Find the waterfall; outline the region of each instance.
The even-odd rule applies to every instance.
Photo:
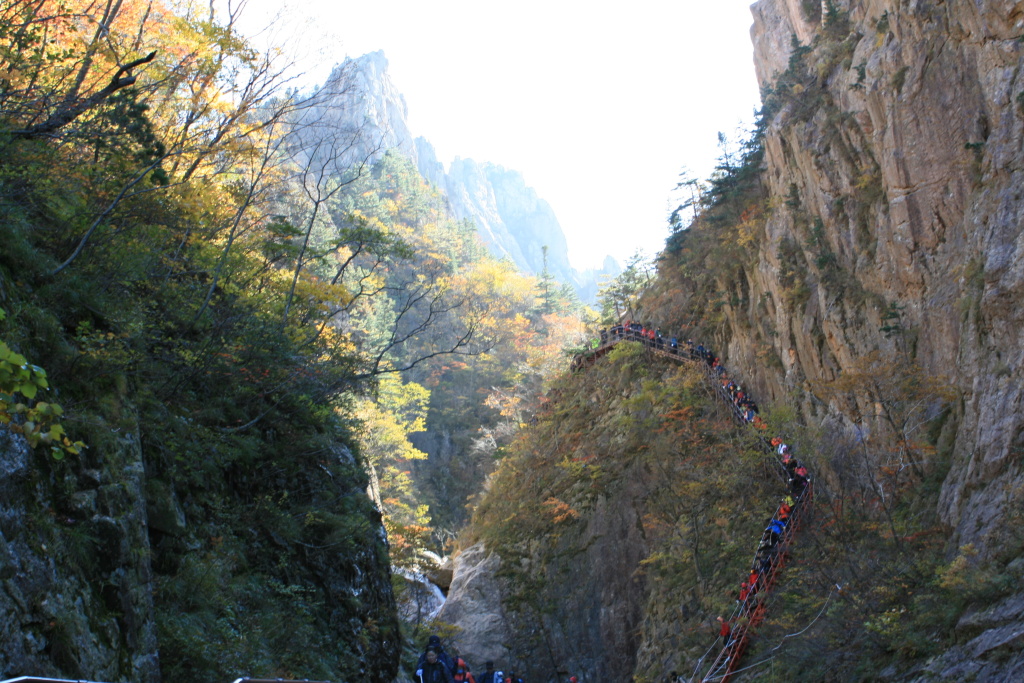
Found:
[[[445,596],[439,587],[432,583],[426,575],[418,572],[403,568],[393,567],[393,573],[405,579],[405,586],[395,592],[400,616],[407,621],[418,624],[431,621],[436,616],[446,601]]]

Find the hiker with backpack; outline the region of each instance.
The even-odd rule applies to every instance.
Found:
[[[438,652],[431,645],[424,654],[424,662],[418,669],[416,673],[420,683],[454,683],[450,669],[440,661]]]
[[[453,673],[453,679],[454,683],[477,683],[477,682],[465,661],[463,658],[457,656],[454,660],[455,667]]]
[[[477,683],[503,683],[503,679],[500,672],[494,670],[493,662],[487,661],[485,664],[485,671],[480,676]]]
[[[434,650],[438,661],[446,667],[450,678],[455,668],[455,664],[451,657],[445,651],[440,639],[437,635],[432,635],[428,638],[428,642],[424,652],[420,656],[417,665],[417,669],[422,669],[426,662],[429,651]]]
[[[763,540],[768,540],[768,546],[771,547],[777,544],[785,529],[785,523],[775,519],[770,519],[763,535]]]
[[[790,478],[790,482],[792,495],[799,500],[807,485],[808,482],[807,469],[799,464],[793,471]]]
[[[776,515],[777,519],[787,524],[792,510],[792,506],[783,500],[778,510]]]

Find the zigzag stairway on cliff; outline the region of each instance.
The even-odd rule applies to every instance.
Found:
[[[691,681],[720,681],[725,683],[733,676],[754,631],[764,620],[767,610],[766,596],[776,584],[779,574],[788,560],[790,547],[795,543],[796,533],[809,516],[813,498],[811,478],[807,475],[806,480],[793,486],[794,502],[784,516],[776,511],[771,522],[781,521],[784,531],[772,537],[767,529],[760,539],[751,567],[750,583],[726,621],[729,626],[729,635],[725,636],[723,646],[709,664],[705,661],[717,646],[717,640],[696,663]],[[762,432],[768,427],[758,418],[743,410],[725,387],[729,382],[728,374],[711,352],[689,342],[687,348],[680,348],[675,339],[668,343],[661,336],[651,337],[630,327],[618,325],[609,332],[603,331],[592,349],[573,358],[572,368],[577,371],[590,367],[620,342],[642,343],[648,354],[681,363],[695,364],[702,369],[706,380],[719,398],[726,402],[736,420],[759,430],[758,440],[766,456],[766,465],[787,485],[791,480],[790,468],[795,465],[784,445],[776,452],[775,443],[781,443],[780,439],[769,440]],[[784,449],[786,454],[783,458],[778,457]]]

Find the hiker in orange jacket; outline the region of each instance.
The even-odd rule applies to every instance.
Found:
[[[476,683],[476,680],[469,668],[464,659],[460,657],[456,657],[454,662],[455,666],[453,672],[453,681],[456,683]]]

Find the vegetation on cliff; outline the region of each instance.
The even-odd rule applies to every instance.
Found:
[[[3,9],[0,196],[0,297],[8,314],[1,328],[6,344],[48,369],[50,389],[64,407],[63,428],[88,449],[61,462],[40,453],[28,487],[32,528],[2,530],[12,542],[29,533],[41,541],[27,543],[56,566],[63,585],[93,586],[48,615],[45,590],[30,594],[19,621],[40,646],[4,673],[57,673],[72,677],[150,678],[157,674],[141,662],[159,652],[163,680],[228,680],[242,673],[378,680],[393,672],[399,637],[388,577],[388,555],[359,461],[352,455],[354,423],[345,398],[375,367],[349,333],[332,324],[336,301],[351,298],[346,283],[322,281],[312,273],[313,259],[298,247],[296,220],[280,207],[291,200],[308,213],[283,146],[283,127],[302,102],[286,93],[276,65],[198,7],[135,3],[44,3],[7,3]],[[139,545],[110,496],[122,470],[138,466],[146,471],[140,490],[126,486],[119,495],[149,509],[149,544]],[[116,659],[100,663],[88,644],[98,638]],[[139,621],[155,625],[155,640],[140,637]],[[153,592],[150,609],[137,594]]]
[[[557,381],[537,421],[510,446],[474,519],[472,531],[502,558],[504,604],[511,615],[514,637],[510,650],[518,668],[541,680],[561,669],[622,680],[638,675],[640,680],[659,680],[664,657],[675,658],[707,643],[707,633],[700,623],[703,614],[724,612],[730,605],[729,582],[743,571],[749,552],[747,540],[761,522],[761,502],[771,491],[749,436],[736,429],[705,383],[699,369],[650,359],[639,344],[622,343],[592,368]],[[659,629],[657,655],[649,654],[651,629]],[[636,670],[638,651],[643,662]]]
[[[1012,594],[1020,576],[1022,537],[1011,522],[991,542],[992,556],[980,559],[974,545],[950,546],[949,529],[939,517],[939,493],[947,476],[963,406],[952,376],[935,373],[919,355],[919,332],[900,303],[875,292],[860,274],[874,257],[876,227],[887,211],[874,150],[852,116],[841,113],[830,88],[835,72],[853,69],[850,60],[859,39],[845,13],[833,7],[813,45],[794,44],[787,70],[766,94],[762,118],[734,161],[728,154],[705,186],[694,222],[676,227],[659,262],[658,278],[638,307],[644,317],[692,326],[694,336],[739,356],[725,361],[748,377],[755,392],[783,387],[768,417],[773,429],[787,436],[818,477],[815,521],[808,526],[747,662],[770,663],[776,674],[827,678],[838,668],[851,679],[877,676],[881,670],[910,671],[976,632],[960,623],[964,614],[977,613]],[[827,211],[803,198],[803,188],[791,183],[785,196],[774,195],[762,167],[769,138],[790,163],[789,137],[814,130],[813,150],[839,157],[853,190]],[[825,311],[839,310],[851,328],[867,328],[855,348],[845,348],[827,326]],[[783,348],[813,348],[821,357],[820,374],[808,376],[808,364],[782,358]],[[803,323],[786,329],[779,322],[789,317]]]
[[[0,301],[0,420],[38,449],[30,478],[21,481],[3,537],[25,550],[20,567],[39,560],[55,570],[45,587],[25,569],[24,593],[3,595],[3,604],[19,604],[21,633],[4,647],[0,672],[149,680],[228,680],[241,674],[347,680],[388,680],[396,672],[401,642],[389,565],[416,566],[455,529],[492,466],[492,456],[526,420],[539,387],[579,328],[578,315],[545,280],[526,277],[486,253],[472,224],[448,217],[443,198],[400,155],[375,148],[361,133],[319,109],[325,94],[288,91],[280,55],[259,53],[237,33],[234,15],[217,17],[209,6],[111,1],[8,3],[0,8]],[[424,455],[409,439],[426,428],[456,436],[459,458],[414,468]],[[62,584],[84,587],[66,600],[52,599]]]
[[[932,60],[954,21],[933,8],[922,18],[893,10],[876,17],[852,16],[836,3],[801,3],[813,41],[803,45],[794,37],[788,65],[765,93],[765,107],[750,139],[724,154],[712,178],[695,184],[692,204],[679,209],[652,285],[611,287],[605,310],[609,320],[617,302],[630,302],[628,317],[709,343],[758,400],[772,432],[783,435],[816,476],[817,501],[746,660],[751,675],[845,680],[963,678],[982,673],[1000,681],[1019,663],[1018,627],[1024,543],[1013,485],[986,483],[1003,470],[962,427],[983,402],[1004,418],[1013,370],[1004,362],[989,373],[1002,379],[991,396],[977,396],[978,380],[953,367],[988,339],[974,329],[984,278],[951,224],[988,234],[990,222],[1014,221],[1008,191],[997,197],[981,183],[988,152],[972,139],[952,150],[938,186],[960,207],[928,221],[903,161],[911,146],[932,149],[932,140],[914,140],[915,127],[878,104],[902,113],[913,74],[935,76]],[[605,675],[623,659],[632,663],[612,677],[659,680],[672,670],[686,673],[714,640],[713,618],[736,596],[744,567],[731,567],[718,535],[733,527],[731,519],[700,533],[683,525],[692,510],[673,509],[681,543],[666,555],[609,526],[608,510],[631,509],[657,497],[659,489],[639,476],[619,477],[593,501],[584,494],[659,440],[659,427],[645,430],[636,449],[598,449],[588,440],[622,420],[612,372],[645,374],[619,352],[610,354],[550,397],[556,419],[523,436],[475,518],[473,533],[501,554],[508,593],[527,654],[545,674],[557,664]],[[737,564],[748,560],[774,502],[769,481],[761,492],[730,470],[742,448],[720,453],[715,462],[729,465],[730,475],[702,494],[743,506],[736,522]],[[724,575],[715,579],[701,601],[679,603],[700,585],[688,564],[687,545],[707,541]],[[943,498],[971,499],[979,518],[960,519],[957,535],[977,536],[982,544],[959,542],[943,512]],[[932,105],[949,95],[950,82],[917,80],[921,100]],[[962,211],[984,195],[1001,205],[970,226]],[[961,171],[970,165],[976,194],[960,203]],[[915,235],[908,247],[892,224],[896,210]],[[918,63],[904,65],[911,36],[922,41]],[[987,424],[991,433],[1019,434],[1011,419]],[[973,57],[967,57],[962,89],[975,92]],[[581,442],[597,455],[595,470],[578,462]],[[1020,51],[1003,40],[1012,74]],[[993,358],[1015,353],[1014,340],[1005,339]],[[974,464],[956,477],[957,450]],[[954,298],[962,286],[961,307],[931,308]],[[962,55],[943,52],[946,65],[958,68]],[[585,629],[603,619],[616,623],[614,629]],[[1005,310],[991,318],[992,329],[1005,325]],[[649,415],[642,407],[628,419],[641,423]],[[916,276],[938,265],[949,274]],[[915,103],[914,117],[934,116]],[[644,585],[622,587],[624,575]]]

